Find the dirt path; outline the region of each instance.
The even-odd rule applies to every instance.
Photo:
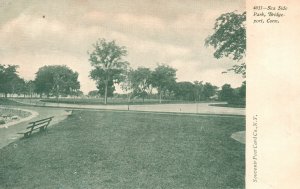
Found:
[[[28,104],[28,106],[22,106],[23,109],[25,109],[38,112],[40,114],[33,119],[11,126],[7,128],[0,128],[0,149],[19,138],[23,136],[17,133],[21,131],[24,131],[26,126],[29,122],[49,117],[54,115],[54,118],[50,125],[53,125],[61,121],[66,118],[68,114],[65,110],[71,108],[76,109],[103,110],[119,110],[127,111],[128,109],[127,105],[89,105],[67,104],[46,103],[42,103],[37,100],[29,101],[25,99],[16,100],[24,104]],[[207,114],[219,116],[221,115],[226,116],[236,115],[241,116],[245,115],[245,108],[233,108],[212,106],[208,105],[211,103],[200,103],[198,104],[167,104],[145,105],[132,105],[129,107],[131,111],[145,112],[162,113],[191,114],[195,116],[198,116],[202,114]]]
[[[90,105],[74,104],[54,103],[40,102],[39,99],[14,99],[15,101],[26,104],[51,107],[72,108],[88,109],[115,110],[129,110],[137,111],[160,112],[183,113],[206,114],[214,114],[237,115],[245,115],[245,108],[217,107],[219,106],[210,106],[210,104],[220,104],[220,102],[216,103],[200,103],[178,104],[162,104],[140,105],[130,105],[128,108],[128,105]]]
[[[12,125],[6,128],[0,128],[0,149],[5,146],[17,139],[23,137],[21,134],[17,134],[17,133],[25,130],[27,124],[30,122],[52,116],[54,116],[54,118],[50,125],[50,127],[55,124],[67,118],[68,113],[63,109],[62,108],[58,108],[38,107],[26,106],[22,106],[22,109],[26,109],[32,111],[38,112],[37,116],[29,120],[23,121],[23,122]],[[19,108],[15,106],[14,106],[10,106],[13,108]]]

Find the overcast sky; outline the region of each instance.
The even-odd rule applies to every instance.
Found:
[[[221,75],[221,72],[231,67],[235,62],[225,58],[218,60],[213,57],[213,49],[204,47],[204,41],[207,36],[213,33],[212,29],[216,18],[223,13],[234,11],[241,12],[245,10],[245,0],[216,0],[212,1],[202,0],[170,0],[166,1],[150,0],[100,0],[96,1],[80,0],[42,0],[21,0],[17,1],[9,0],[0,0],[0,64],[13,64],[21,66],[18,70],[20,75],[27,80],[34,78],[38,68],[47,65],[59,65],[63,64],[78,72],[82,91],[86,92],[95,89],[95,83],[89,77],[89,73],[92,68],[88,60],[89,56],[87,52],[92,50],[92,44],[99,38],[104,38],[108,40],[116,40],[117,44],[127,47],[128,54],[126,58],[134,69],[140,66],[152,68],[156,67],[157,63],[164,63],[177,69],[177,81],[207,81],[219,86],[228,83],[235,87],[239,86],[243,80],[240,75],[230,73]]]

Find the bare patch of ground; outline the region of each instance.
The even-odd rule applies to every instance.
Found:
[[[237,141],[241,143],[245,144],[246,140],[245,139],[245,131],[238,131],[240,132],[236,132],[231,135],[231,139],[232,138]]]

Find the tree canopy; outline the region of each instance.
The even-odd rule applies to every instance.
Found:
[[[89,91],[88,94],[89,97],[99,97],[99,90],[91,90],[93,91]]]
[[[30,95],[31,98],[35,90],[35,84],[33,80],[28,80],[30,81],[25,81],[25,89],[24,94]]]
[[[39,68],[38,72],[36,73],[35,82],[34,80],[35,85],[35,89],[37,93],[42,94],[46,94],[47,96],[51,95],[55,95],[58,98],[59,95],[70,95],[75,93],[75,91],[80,89],[80,84],[78,80],[78,73],[72,70],[66,66],[64,65],[52,65],[50,66],[46,66]]]
[[[0,64],[0,92],[5,94],[5,96],[6,98],[8,93],[13,93],[17,92],[17,89],[21,87],[20,86],[24,80],[20,78],[17,72],[17,70],[18,66],[14,65],[4,65]]]
[[[133,89],[133,95],[135,96],[142,97],[144,102],[144,99],[147,95],[149,91],[151,83],[151,77],[152,71],[148,68],[140,67],[135,70],[132,70],[130,73],[129,77],[132,89]]]
[[[198,97],[196,97],[197,94],[195,89],[195,85],[194,84],[190,82],[184,81],[185,82],[180,82],[176,83],[176,86],[174,91],[176,99],[181,100],[185,100],[189,101],[194,100]]]
[[[243,82],[241,86],[237,88],[232,88],[230,84],[224,84],[219,92],[219,100],[228,102],[229,104],[240,105],[244,106],[246,102],[245,100],[246,94],[246,82]]]
[[[245,99],[246,97],[246,82],[245,80],[242,84],[242,85],[239,89],[239,95],[240,97]]]
[[[107,90],[107,94],[106,92],[107,97],[113,97],[113,94],[115,90],[115,86],[114,85],[113,80],[109,80],[107,83],[107,87],[106,89],[106,85],[105,81],[101,80],[100,79],[97,83],[97,86],[96,86],[98,90],[98,92],[100,95],[101,96],[105,96],[105,90]]]
[[[234,98],[235,98],[234,91],[234,89],[230,87],[232,86],[229,84],[224,84],[222,87],[221,91],[219,93],[219,99],[223,101],[231,101],[233,97]]]
[[[126,70],[129,63],[123,59],[127,54],[126,47],[122,46],[118,46],[115,41],[107,41],[104,39],[100,39],[92,46],[94,47],[93,51],[88,55],[90,55],[89,60],[91,64],[94,69],[90,73],[90,77],[97,82],[97,84],[100,94],[104,94],[105,100],[105,104],[107,104],[107,98],[114,90],[114,83],[120,83],[124,78],[124,74]]]
[[[165,65],[158,65],[152,73],[151,80],[151,84],[155,87],[157,88],[160,98],[160,102],[161,104],[162,96],[162,95],[166,93],[169,90],[173,90],[172,88],[175,86],[176,82],[176,72],[177,70],[169,66]]]
[[[246,11],[241,14],[234,12],[231,12],[220,15],[216,20],[214,28],[214,33],[205,40],[205,46],[212,46],[215,48],[214,57],[218,59],[224,57],[228,57],[238,62],[242,60],[246,54],[245,55],[246,49]],[[245,62],[241,62],[243,63],[236,64],[230,69],[227,71],[234,71],[235,73],[242,74],[245,78],[246,72],[246,66]]]
[[[215,95],[216,95],[216,94],[218,87],[211,84],[212,83],[207,82],[203,85],[201,99],[203,100],[207,100],[211,97]]]

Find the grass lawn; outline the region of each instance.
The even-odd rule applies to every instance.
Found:
[[[23,105],[23,104],[16,102],[7,98],[4,98],[0,97],[0,105],[19,105],[17,106]]]
[[[20,140],[5,147],[0,150],[0,188],[102,188],[128,189],[135,188],[168,188],[172,189],[183,188],[191,189],[212,188],[244,188],[245,156],[245,146],[230,138],[231,133],[245,129],[245,117],[194,116],[182,115],[165,115],[146,113],[95,111],[75,111],[72,116],[60,123],[49,128],[48,134],[38,133],[27,139]]]
[[[226,107],[235,108],[244,108],[247,106],[244,104],[210,104],[210,106]]]
[[[54,98],[51,98],[47,99],[43,99],[40,101],[44,102],[57,103],[57,102],[61,103],[70,104],[78,104],[97,105],[104,105],[104,99],[102,98],[59,98],[58,101]],[[135,105],[154,104],[159,104],[159,100],[157,99],[145,99],[143,103],[143,100],[140,98],[134,98],[136,99],[131,99],[131,101],[129,103],[131,105]],[[128,99],[122,98],[108,98],[108,100],[107,104],[110,105],[126,105],[128,104]],[[162,104],[166,104],[183,103],[194,103],[196,102],[192,101],[172,100],[162,100]]]

